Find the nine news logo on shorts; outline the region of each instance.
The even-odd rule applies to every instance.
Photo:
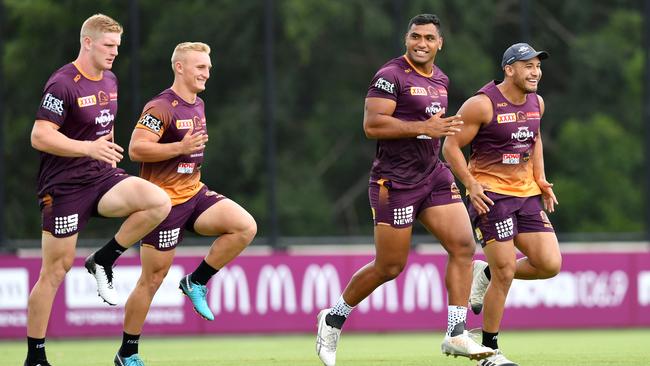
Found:
[[[514,233],[514,227],[513,220],[512,218],[508,218],[508,219],[495,223],[495,227],[497,231],[497,234],[499,239],[503,239],[512,236]]]
[[[412,205],[402,208],[398,208],[393,210],[394,225],[401,225],[408,224],[413,222],[413,212],[414,210]]]
[[[55,217],[54,234],[58,234],[58,235],[70,233],[76,231],[78,227],[78,214],[74,214],[72,215],[59,217]]]
[[[170,248],[178,244],[179,236],[180,232],[180,228],[174,228],[176,229],[160,231],[159,234],[159,248]]]

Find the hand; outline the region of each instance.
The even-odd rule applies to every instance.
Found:
[[[487,214],[490,210],[490,206],[494,206],[494,202],[485,194],[485,190],[490,188],[488,184],[484,184],[474,181],[473,183],[466,187],[468,193],[469,199],[472,204],[477,211],[479,215]]]
[[[552,188],[553,184],[546,181],[546,179],[540,179],[536,182],[542,192],[542,198],[544,209],[550,213],[554,212],[554,206],[559,204],[554,193]]]
[[[461,115],[456,115],[449,117],[442,117],[443,113],[444,112],[440,111],[424,122],[426,130],[424,134],[430,137],[435,138],[439,138],[444,136],[448,136],[455,135],[456,133],[461,131],[460,126],[464,123],[461,119]]]
[[[123,156],[121,153],[124,151],[122,147],[112,142],[113,138],[113,132],[102,136],[93,141],[87,141],[88,146],[86,155],[96,160],[102,161],[107,163],[116,168],[118,162],[122,160]]]
[[[193,134],[189,131],[188,131],[180,142],[181,146],[181,155],[190,155],[205,148],[205,144],[208,140],[208,135],[202,132],[198,132]]]

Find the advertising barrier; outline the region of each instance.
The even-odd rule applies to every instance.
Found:
[[[149,312],[144,331],[149,334],[171,334],[299,332],[314,332],[318,310],[333,305],[354,272],[374,258],[370,255],[304,255],[280,253],[267,255],[243,255],[221,270],[208,284],[208,300],[216,321],[206,321],[193,312],[190,301],[178,290],[178,283],[184,274],[191,272],[201,260],[203,256],[178,256],[156,296]],[[552,280],[514,281],[506,303],[507,307],[502,329],[613,327],[650,326],[650,252],[631,253],[564,253],[562,272]],[[406,267],[397,279],[383,285],[357,307],[346,325],[346,331],[440,331],[446,328],[447,299],[444,279],[446,258],[444,254],[412,254]],[[82,256],[76,259],[55,299],[47,337],[69,337],[120,335],[122,328],[124,304],[140,273],[139,257],[119,258],[115,272],[115,284],[121,301],[115,308],[103,303],[97,295],[95,280],[84,269]],[[24,338],[28,295],[39,274],[40,258],[24,258],[0,255],[0,338]],[[469,312],[468,327],[479,327],[482,319]]]

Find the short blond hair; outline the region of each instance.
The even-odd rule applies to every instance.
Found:
[[[80,42],[83,42],[84,37],[89,37],[94,40],[99,38],[102,33],[116,33],[123,34],[123,27],[115,20],[110,17],[99,13],[92,16],[85,20],[81,28],[80,35]]]
[[[174,50],[171,59],[171,66],[174,71],[174,64],[179,61],[181,61],[186,53],[190,51],[194,51],[203,52],[209,55],[210,53],[210,48],[207,44],[200,42],[184,42],[177,45]]]

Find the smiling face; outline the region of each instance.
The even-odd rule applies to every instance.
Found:
[[[406,52],[407,56],[412,63],[422,69],[421,71],[430,72],[436,55],[443,43],[443,39],[437,26],[431,23],[419,25],[413,24],[407,33],[405,39]]]
[[[183,83],[188,90],[193,93],[198,93],[205,90],[205,85],[210,76],[210,70],[212,66],[210,57],[208,53],[199,51],[189,50],[182,55],[182,59],[176,62],[181,63],[181,67],[176,69]]]
[[[94,39],[90,37],[85,37],[84,42],[87,47],[93,67],[98,70],[111,70],[114,61],[118,54],[118,48],[121,42],[121,33],[99,33]]]
[[[505,68],[506,76],[512,78],[513,84],[526,93],[533,93],[537,91],[538,85],[542,77],[541,62],[537,56],[528,60],[517,61],[511,65],[507,65]]]

